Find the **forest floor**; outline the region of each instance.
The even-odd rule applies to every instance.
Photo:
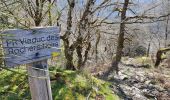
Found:
[[[159,68],[154,68],[147,64],[151,64],[150,60],[149,62],[147,62],[139,61],[139,59],[133,58],[127,58],[127,59],[122,61],[119,66],[119,75],[114,75],[116,74],[110,75],[110,77],[108,80],[113,83],[112,88],[113,88],[112,90],[124,100],[170,100],[170,68],[168,68],[165,62],[160,65]],[[97,75],[101,77],[103,72],[101,72],[101,69]],[[105,65],[103,69],[107,69]]]
[[[94,77],[87,73],[84,73],[80,71],[76,71],[66,70],[56,69],[56,66],[52,67],[52,65],[49,69],[51,81],[52,95],[54,100],[119,100],[119,97],[114,93],[110,87],[112,84],[111,82],[105,81],[102,80]],[[22,68],[10,69],[10,71],[8,70],[1,70],[0,73],[0,100],[31,100],[31,97],[29,89],[27,73],[24,67]]]
[[[122,59],[122,61],[119,66],[119,74],[117,75],[113,73],[108,76],[110,77],[103,77],[103,73],[109,69],[110,63],[99,64],[93,67],[89,66],[91,74],[88,73],[90,72],[74,71],[56,69],[56,66],[50,67],[49,71],[50,71],[51,82],[52,86],[52,91],[54,100],[170,100],[170,68],[167,67],[166,62],[161,63],[161,64],[158,68],[154,68],[152,62],[150,58],[141,57],[137,58],[131,58],[127,57]],[[13,71],[4,70],[0,71],[0,100],[20,100],[22,98],[30,100],[30,95],[27,77],[25,67],[17,69],[10,69]]]

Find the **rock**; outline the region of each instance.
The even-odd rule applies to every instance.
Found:
[[[149,85],[151,82],[151,80],[148,80],[144,82],[146,83],[144,84]]]
[[[169,69],[163,69],[160,71],[159,69],[150,71],[151,70],[145,69],[142,67],[139,68],[135,67],[130,67],[126,65],[127,64],[133,64],[133,65],[137,66],[137,64],[133,63],[134,58],[130,58],[126,63],[126,64],[124,64],[121,63],[119,66],[120,70],[119,75],[115,75],[114,78],[120,81],[117,81],[122,92],[121,93],[122,95],[126,95],[125,96],[124,100],[146,100],[150,99],[157,100],[168,100],[169,97],[167,96],[170,96],[170,82],[168,77],[169,77]],[[160,97],[164,98],[166,99],[160,99]],[[160,79],[159,80],[156,78],[160,77]],[[161,77],[159,76],[163,76],[163,78]],[[165,76],[166,74],[167,76]]]
[[[169,95],[166,93],[159,93],[157,97],[156,96],[157,100],[170,100],[169,97],[170,99],[170,95]]]
[[[132,64],[132,61],[135,59],[133,58],[128,58],[128,60],[124,62],[127,66],[128,65]]]
[[[143,92],[144,96],[148,98],[149,99],[151,99],[152,97],[152,99],[156,97],[156,96],[149,92]]]
[[[165,91],[165,89],[159,85],[155,85],[155,88],[160,92]]]
[[[135,94],[137,95],[133,96],[133,100],[147,100],[147,98],[140,94]]]
[[[119,79],[124,80],[128,79],[128,76],[127,75],[121,74],[120,76],[119,74]]]

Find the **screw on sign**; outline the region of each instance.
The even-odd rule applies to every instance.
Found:
[[[32,99],[33,100],[52,100],[51,88],[49,75],[48,68],[47,59],[51,58],[52,55],[59,52],[60,44],[60,35],[59,28],[57,27],[45,27],[41,28],[23,29],[18,29],[6,30],[2,32],[3,36],[3,42],[2,40],[4,50],[5,58],[5,63],[7,67],[14,67],[23,64],[27,64],[27,67],[29,79],[29,83]]]

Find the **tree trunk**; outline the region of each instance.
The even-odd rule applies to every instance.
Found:
[[[162,54],[167,52],[170,51],[170,48],[163,48],[165,49],[160,49],[157,51],[156,58],[155,67],[157,68],[159,66],[163,59],[161,58]]]
[[[78,69],[81,69],[85,63],[87,59],[87,58],[86,56],[84,61],[83,57],[84,59],[82,52],[83,54],[83,45],[84,45],[83,43],[85,39],[84,40],[83,33],[86,32],[89,28],[89,21],[91,14],[92,6],[94,5],[94,1],[96,0],[87,0],[87,3],[84,11],[79,23],[79,30],[78,34],[77,41],[76,41],[78,45],[77,45],[76,49],[78,57],[78,61],[77,65]],[[87,50],[90,48],[87,48],[85,53],[85,54],[83,55],[88,56],[88,52]],[[87,37],[89,37],[89,35],[91,34],[87,33]],[[87,41],[89,42],[88,38]]]
[[[5,66],[4,65],[3,61],[4,62],[3,56],[4,58],[2,45],[0,45],[0,70],[1,72],[1,67]],[[2,44],[2,40],[0,40],[0,44]],[[2,38],[1,36],[0,38]]]
[[[147,57],[149,57],[150,49],[150,43],[149,41],[147,52]]]
[[[68,37],[67,39],[63,39],[64,43],[64,49],[65,47],[64,51],[66,60],[66,69],[71,70],[76,70],[76,69],[73,63],[73,56],[74,48],[73,47],[69,47],[69,42]]]
[[[124,40],[125,28],[126,12],[128,7],[129,1],[130,0],[124,0],[124,3],[123,8],[121,12],[121,17],[120,32],[118,38],[118,42],[117,40],[118,45],[117,46],[116,57],[115,61],[112,61],[112,67],[114,67],[116,71],[117,75],[119,70],[118,67],[118,65],[120,61],[122,56],[122,52],[124,44]]]
[[[95,58],[97,64],[98,61],[98,45],[101,37],[99,31],[97,31],[96,34],[97,36],[95,37],[97,37],[95,45]]]
[[[51,27],[52,25],[52,19],[51,8],[51,4],[52,4],[51,0],[48,0],[50,7],[49,5],[48,17],[48,23]]]
[[[75,0],[68,0],[69,7],[67,21],[67,30],[63,36],[61,36],[61,38],[63,41],[64,46],[64,50],[66,61],[66,69],[71,70],[76,70],[76,69],[73,63],[73,53],[75,49],[75,46],[73,45],[70,46],[69,37],[71,33],[72,23],[72,14],[75,4]]]
[[[167,47],[167,43],[168,35],[168,31],[169,21],[169,17],[168,15],[166,22],[165,35],[165,48]]]
[[[156,69],[160,64],[162,60],[161,57],[162,55],[162,51],[160,50],[158,50],[156,56],[156,60],[155,65]]]
[[[85,51],[84,58],[82,66],[84,66],[87,60],[89,51],[90,51],[91,47],[91,43],[89,42],[87,47]]]
[[[78,45],[76,49],[77,54],[78,58],[77,68],[80,69],[82,67],[83,59],[82,53],[83,47],[82,48],[83,42],[82,44],[83,40],[82,41],[83,38],[81,36],[79,39],[78,37],[77,43],[78,41]]]
[[[65,50],[66,62],[66,69],[71,70],[76,70],[76,69],[73,63],[73,52],[69,52],[71,53],[69,55],[67,50]]]

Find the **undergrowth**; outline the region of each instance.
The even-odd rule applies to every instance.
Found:
[[[62,70],[56,69],[58,70],[51,68],[50,71],[51,82],[53,99],[56,100],[84,100],[88,99],[90,100],[94,100],[97,98],[103,98],[106,100],[119,100],[118,96],[114,94],[110,87],[111,85],[111,83],[98,79],[94,77],[89,74],[81,72],[76,71]],[[28,80],[26,75],[27,73],[25,70],[21,69],[11,69],[13,70],[21,73],[23,74],[20,74],[5,70],[0,71],[0,100],[30,100],[31,98],[30,92],[29,91]]]

